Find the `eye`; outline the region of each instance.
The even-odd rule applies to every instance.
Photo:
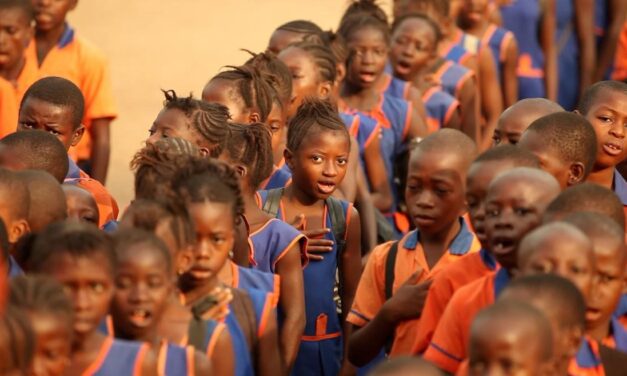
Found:
[[[105,287],[103,283],[99,282],[92,282],[90,285],[90,287],[94,292],[99,294],[103,292],[104,292]]]
[[[156,130],[154,128],[150,128],[148,131],[149,135],[152,136],[156,133]]]
[[[596,117],[603,122],[607,123],[612,122],[612,118],[608,116],[602,115],[600,115]]]
[[[345,158],[340,158],[338,159],[337,160],[337,164],[341,166],[343,166],[347,164],[348,162],[349,161]]]
[[[520,141],[518,139],[514,139],[510,138],[509,140],[510,144],[515,145]]]
[[[161,277],[153,276],[155,277],[150,277],[148,281],[148,285],[153,288],[159,287],[163,285],[163,280]]]
[[[28,129],[32,129],[35,127],[32,124],[23,122],[21,124],[20,122],[20,126],[23,128]]]
[[[51,129],[49,129],[48,132],[49,133],[53,135],[57,136],[61,134],[59,131]]]
[[[527,208],[515,208],[514,211],[515,214],[521,216],[527,215],[527,214],[531,213],[531,210]]]
[[[495,208],[491,208],[486,210],[486,217],[490,217],[492,218],[497,217],[500,213],[501,212],[497,209]]]
[[[130,278],[124,277],[119,277],[116,281],[116,287],[120,289],[125,289],[131,287],[133,282],[132,282]]]
[[[322,160],[323,160],[321,156],[317,155],[313,155],[311,158],[313,162],[318,163],[322,162]]]

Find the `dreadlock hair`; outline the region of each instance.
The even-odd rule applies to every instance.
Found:
[[[415,19],[423,21],[427,26],[431,28],[434,34],[435,38],[435,46],[437,46],[442,39],[442,32],[439,26],[435,21],[424,14],[420,13],[409,13],[395,19],[392,25],[391,29],[392,35],[405,21]]]
[[[247,110],[254,112],[258,112],[260,118],[259,122],[266,122],[268,116],[272,109],[273,99],[278,96],[267,75],[262,74],[258,67],[251,65],[245,65],[241,66],[227,66],[228,70],[222,71],[213,77],[210,82],[219,79],[232,82],[237,95],[241,98]]]
[[[290,103],[292,96],[292,75],[288,67],[274,54],[270,52],[255,53],[245,50],[247,52],[253,56],[244,64],[254,66],[263,74],[267,76],[267,79],[274,88],[277,94],[277,102],[282,107]]]
[[[61,255],[69,255],[74,258],[87,258],[92,259],[96,255],[103,255],[110,265],[104,265],[112,275],[115,273],[116,261],[111,240],[108,235],[93,225],[82,222],[63,221],[51,224],[38,235],[33,246],[32,254],[28,261],[31,269],[36,272],[47,272],[53,263],[50,261]]]
[[[238,177],[235,171],[225,163],[220,161],[211,159],[194,157],[187,157],[186,160],[180,159],[176,161],[177,172],[174,177],[174,188],[176,193],[187,203],[201,203],[206,201],[227,204],[231,206],[234,223],[238,224],[244,213],[244,204],[239,183]]]
[[[85,109],[85,103],[83,95],[78,87],[74,83],[64,78],[52,76],[40,79],[31,85],[25,92],[20,105],[20,110],[22,109],[25,102],[30,98],[36,99],[61,107],[69,109],[72,117],[72,124],[73,130],[78,129],[81,125]]]
[[[328,82],[332,83],[335,81],[337,73],[337,62],[334,57],[333,53],[327,46],[306,40],[292,45],[287,48],[296,48],[300,49],[309,55],[313,61],[317,69],[318,75],[319,82]]]
[[[383,9],[378,5],[376,0],[353,0],[345,11],[340,21],[340,25],[344,23],[348,18],[355,16],[361,16],[368,15],[373,17],[385,24],[388,25],[389,23],[387,15]]]
[[[35,335],[25,313],[21,310],[15,307],[9,306],[6,310],[0,317],[0,374],[5,375],[15,374],[24,375],[30,374],[30,370],[35,351]]]
[[[290,120],[288,128],[287,148],[292,152],[296,152],[300,147],[306,137],[316,128],[320,130],[340,132],[347,138],[349,145],[351,141],[348,131],[338,114],[338,110],[332,103],[327,100],[312,98],[306,98],[299,107],[294,117]]]
[[[178,96],[174,90],[162,90],[165,96],[164,109],[175,109],[179,110],[185,114],[194,130],[200,134],[207,143],[210,149],[210,157],[217,157],[221,152],[221,145],[228,136],[228,121],[230,117],[228,108],[218,103],[210,103],[195,99],[191,95],[183,98]]]
[[[134,228],[129,228],[120,230],[113,234],[112,239],[116,257],[118,263],[123,259],[134,253],[132,250],[133,248],[141,245],[146,246],[154,253],[158,254],[163,260],[169,273],[172,273],[173,265],[172,256],[169,249],[163,241],[154,234],[145,230]]]
[[[627,83],[619,81],[613,81],[609,80],[607,81],[601,81],[594,84],[585,90],[580,101],[578,105],[578,109],[582,114],[586,115],[596,100],[598,95],[603,91],[606,90],[622,93],[623,95],[627,95]]]
[[[388,24],[380,19],[368,13],[358,13],[349,16],[344,19],[339,26],[338,33],[343,37],[345,41],[349,41],[352,34],[357,31],[367,27],[373,28],[381,32],[386,43],[389,44],[390,36],[390,29]]]
[[[74,315],[74,311],[72,302],[65,292],[63,286],[55,280],[47,276],[41,275],[21,275],[12,279],[10,284],[9,299],[9,304],[30,313],[39,313],[52,314],[58,317],[62,318],[68,329],[71,333]]]
[[[231,126],[231,137],[225,146],[225,152],[230,160],[235,163],[241,163],[247,167],[250,186],[256,191],[264,180],[268,178],[271,174],[273,169],[273,155],[270,132],[265,125],[260,123],[247,125],[233,123]]]

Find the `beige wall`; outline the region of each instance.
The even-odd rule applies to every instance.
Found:
[[[120,116],[113,124],[112,137],[112,153],[107,186],[123,209],[132,197],[132,177],[128,165],[133,154],[141,145],[154,118],[160,109],[163,98],[159,89],[174,89],[183,94],[191,92],[199,96],[205,82],[225,64],[242,64],[247,55],[238,49],[245,48],[255,51],[263,50],[272,31],[281,23],[298,18],[311,20],[326,29],[335,27],[348,2],[344,0],[230,0],[226,1],[208,0],[82,0],[68,19],[81,35],[96,43],[108,56],[111,68],[114,92],[118,103]],[[389,1],[381,1],[389,8]]]

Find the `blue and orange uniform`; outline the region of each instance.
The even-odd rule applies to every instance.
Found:
[[[460,45],[454,42],[446,42],[441,45],[439,53],[441,57],[449,61],[462,65],[475,55]]]
[[[446,372],[454,374],[467,357],[467,344],[469,339],[470,325],[479,311],[495,302],[496,298],[509,282],[509,276],[506,269],[502,268],[497,271],[491,273],[462,287],[455,292],[443,313],[440,321],[437,326],[432,339],[423,356],[427,360]]]
[[[240,266],[231,261],[229,261],[232,273],[232,280],[231,287],[241,289],[247,291],[251,289],[259,290],[273,295],[275,299],[275,306],[278,301],[280,294],[280,278],[278,275],[268,272]]]
[[[568,370],[569,375],[588,376],[605,376],[605,372],[601,357],[599,350],[599,343],[585,336],[584,339],[575,357],[570,362]]]
[[[497,71],[499,80],[502,81],[502,77],[504,69],[503,67],[506,60],[508,48],[515,39],[513,33],[505,29],[492,24],[490,24],[481,39],[482,46],[489,47],[493,57]]]
[[[431,269],[428,264],[420,240],[420,234],[418,230],[411,231],[399,241],[394,270],[394,280],[392,284],[392,293],[396,292],[413,273],[420,268],[424,270],[420,277],[421,282],[435,277],[444,268],[467,254],[479,251],[480,244],[476,237],[468,228],[464,221],[460,219],[461,228],[447,251]],[[394,242],[388,242],[378,246],[372,251],[359,282],[352,307],[347,317],[347,321],[353,325],[363,327],[374,318],[386,301],[385,286],[385,273],[387,257]],[[419,326],[420,318],[399,323],[395,331],[394,340],[389,355],[397,355],[410,354],[414,341],[415,334]]]
[[[482,248],[479,252],[472,253],[464,256],[442,269],[434,278],[425,301],[420,323],[419,328],[415,336],[415,341],[412,349],[412,353],[419,354],[425,351],[431,340],[438,324],[447,305],[453,295],[457,290],[466,285],[495,271],[497,267],[497,263],[493,256],[486,250]]]
[[[624,293],[621,298],[618,306],[614,313],[614,318],[616,318],[627,330],[627,293]]]
[[[301,262],[303,266],[307,264],[306,245],[306,237],[299,231],[292,226],[280,220],[273,218],[268,221],[260,228],[250,234],[248,240],[250,251],[250,259],[251,267],[257,270],[268,273],[276,273],[276,263],[294,246],[300,243],[301,253]]]
[[[473,35],[466,33],[459,29],[457,29],[454,33],[453,39],[454,43],[458,45],[470,53],[476,55],[478,54],[482,46],[481,41],[479,38]]]
[[[306,323],[299,350],[292,372],[293,375],[337,375],[340,369],[342,357],[342,324],[337,313],[337,306],[333,299],[339,255],[338,256],[337,241],[332,231],[323,236],[327,239],[333,241],[333,249],[326,253],[322,260],[307,264],[303,271],[305,294]],[[352,204],[342,200],[341,204],[346,220],[346,228],[349,228],[352,209]],[[333,228],[333,224],[326,204],[324,210],[322,228]],[[278,219],[285,220],[285,212],[281,203],[277,215]],[[267,192],[260,192],[263,204],[267,198]],[[343,240],[346,240],[346,233]]]
[[[525,1],[514,1],[509,5],[505,5],[500,8],[503,21],[503,26],[514,34],[518,43],[519,55],[517,73],[519,87],[518,94],[518,99],[545,97],[546,93],[544,79],[544,68],[545,62],[544,53],[539,42],[538,33],[541,17],[541,12],[539,0],[527,0]]]
[[[559,73],[558,94],[558,102],[565,110],[570,111],[575,110],[579,96],[579,45],[576,33],[575,18],[574,0],[557,0],[556,9],[556,41],[558,52],[558,69]]]
[[[11,83],[0,77],[0,139],[11,133],[15,132],[18,122],[18,115],[19,105],[16,96],[15,89]]]
[[[56,45],[50,51],[38,67],[38,78],[49,76],[58,76],[68,79],[77,85],[83,94],[85,101],[85,114],[83,122],[89,131],[92,119],[108,118],[113,119],[117,117],[117,110],[114,99],[107,64],[104,54],[90,42],[76,35],[75,30],[67,23],[64,32]],[[75,159],[89,160],[91,147],[90,131],[84,133],[83,138],[75,150],[70,151]],[[38,64],[36,42],[34,37],[26,51],[26,58],[30,63]]]
[[[623,25],[619,38],[618,44],[615,55],[613,72],[611,74],[611,78],[614,80],[623,81],[627,81],[627,21]]]
[[[613,190],[616,195],[620,200],[622,202],[625,215],[627,215],[627,183],[618,170],[615,169],[614,173]],[[627,230],[627,224],[626,227]]]
[[[425,105],[427,116],[426,122],[429,133],[432,133],[445,126],[449,122],[452,115],[459,110],[460,105],[458,100],[450,94],[446,92],[439,86],[432,86],[423,93],[422,99]]]
[[[433,79],[438,82],[440,87],[449,94],[459,100],[461,100],[461,94],[460,92],[466,82],[473,80],[475,76],[472,70],[451,61],[444,61],[433,74]]]
[[[273,168],[272,174],[260,185],[260,189],[265,190],[273,189],[278,188],[283,188],[287,186],[291,183],[292,176],[288,169],[284,168],[285,164],[285,160],[282,160],[280,165],[274,165]]]
[[[95,361],[82,373],[82,376],[128,375],[139,376],[142,374],[142,367],[146,353],[149,349],[149,345],[144,343],[114,339],[113,337],[107,337],[104,342]]]
[[[610,348],[615,349],[622,352],[627,353],[627,328],[617,317],[613,317],[610,322],[610,332],[608,336],[602,342],[602,344]]]
[[[371,143],[374,138],[378,137],[381,133],[381,125],[374,119],[362,113],[352,114],[344,112],[340,112],[340,117],[347,128],[350,135],[357,141],[359,148],[361,166],[365,169],[364,154],[365,151]]]
[[[400,79],[396,77],[389,73],[383,73],[382,83],[381,87],[381,91],[384,95],[388,95],[400,99],[409,100],[409,95],[411,87],[411,83]]]

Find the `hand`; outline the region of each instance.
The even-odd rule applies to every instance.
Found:
[[[412,274],[384,305],[384,307],[388,312],[389,316],[393,322],[400,322],[419,318],[422,312],[424,305],[432,280],[420,282],[420,278],[424,270],[421,268]]]
[[[306,252],[310,261],[319,261],[324,259],[322,254],[330,252],[333,250],[333,241],[321,237],[329,233],[331,229],[325,228],[313,230],[305,230],[305,216],[302,214],[296,216],[290,224],[302,232],[307,238],[307,245]]]
[[[230,312],[228,307],[233,297],[231,290],[227,288],[221,287],[217,287],[210,293],[212,296],[217,302],[217,303],[205,312],[202,314],[203,319],[210,319],[218,321],[224,319]]]

